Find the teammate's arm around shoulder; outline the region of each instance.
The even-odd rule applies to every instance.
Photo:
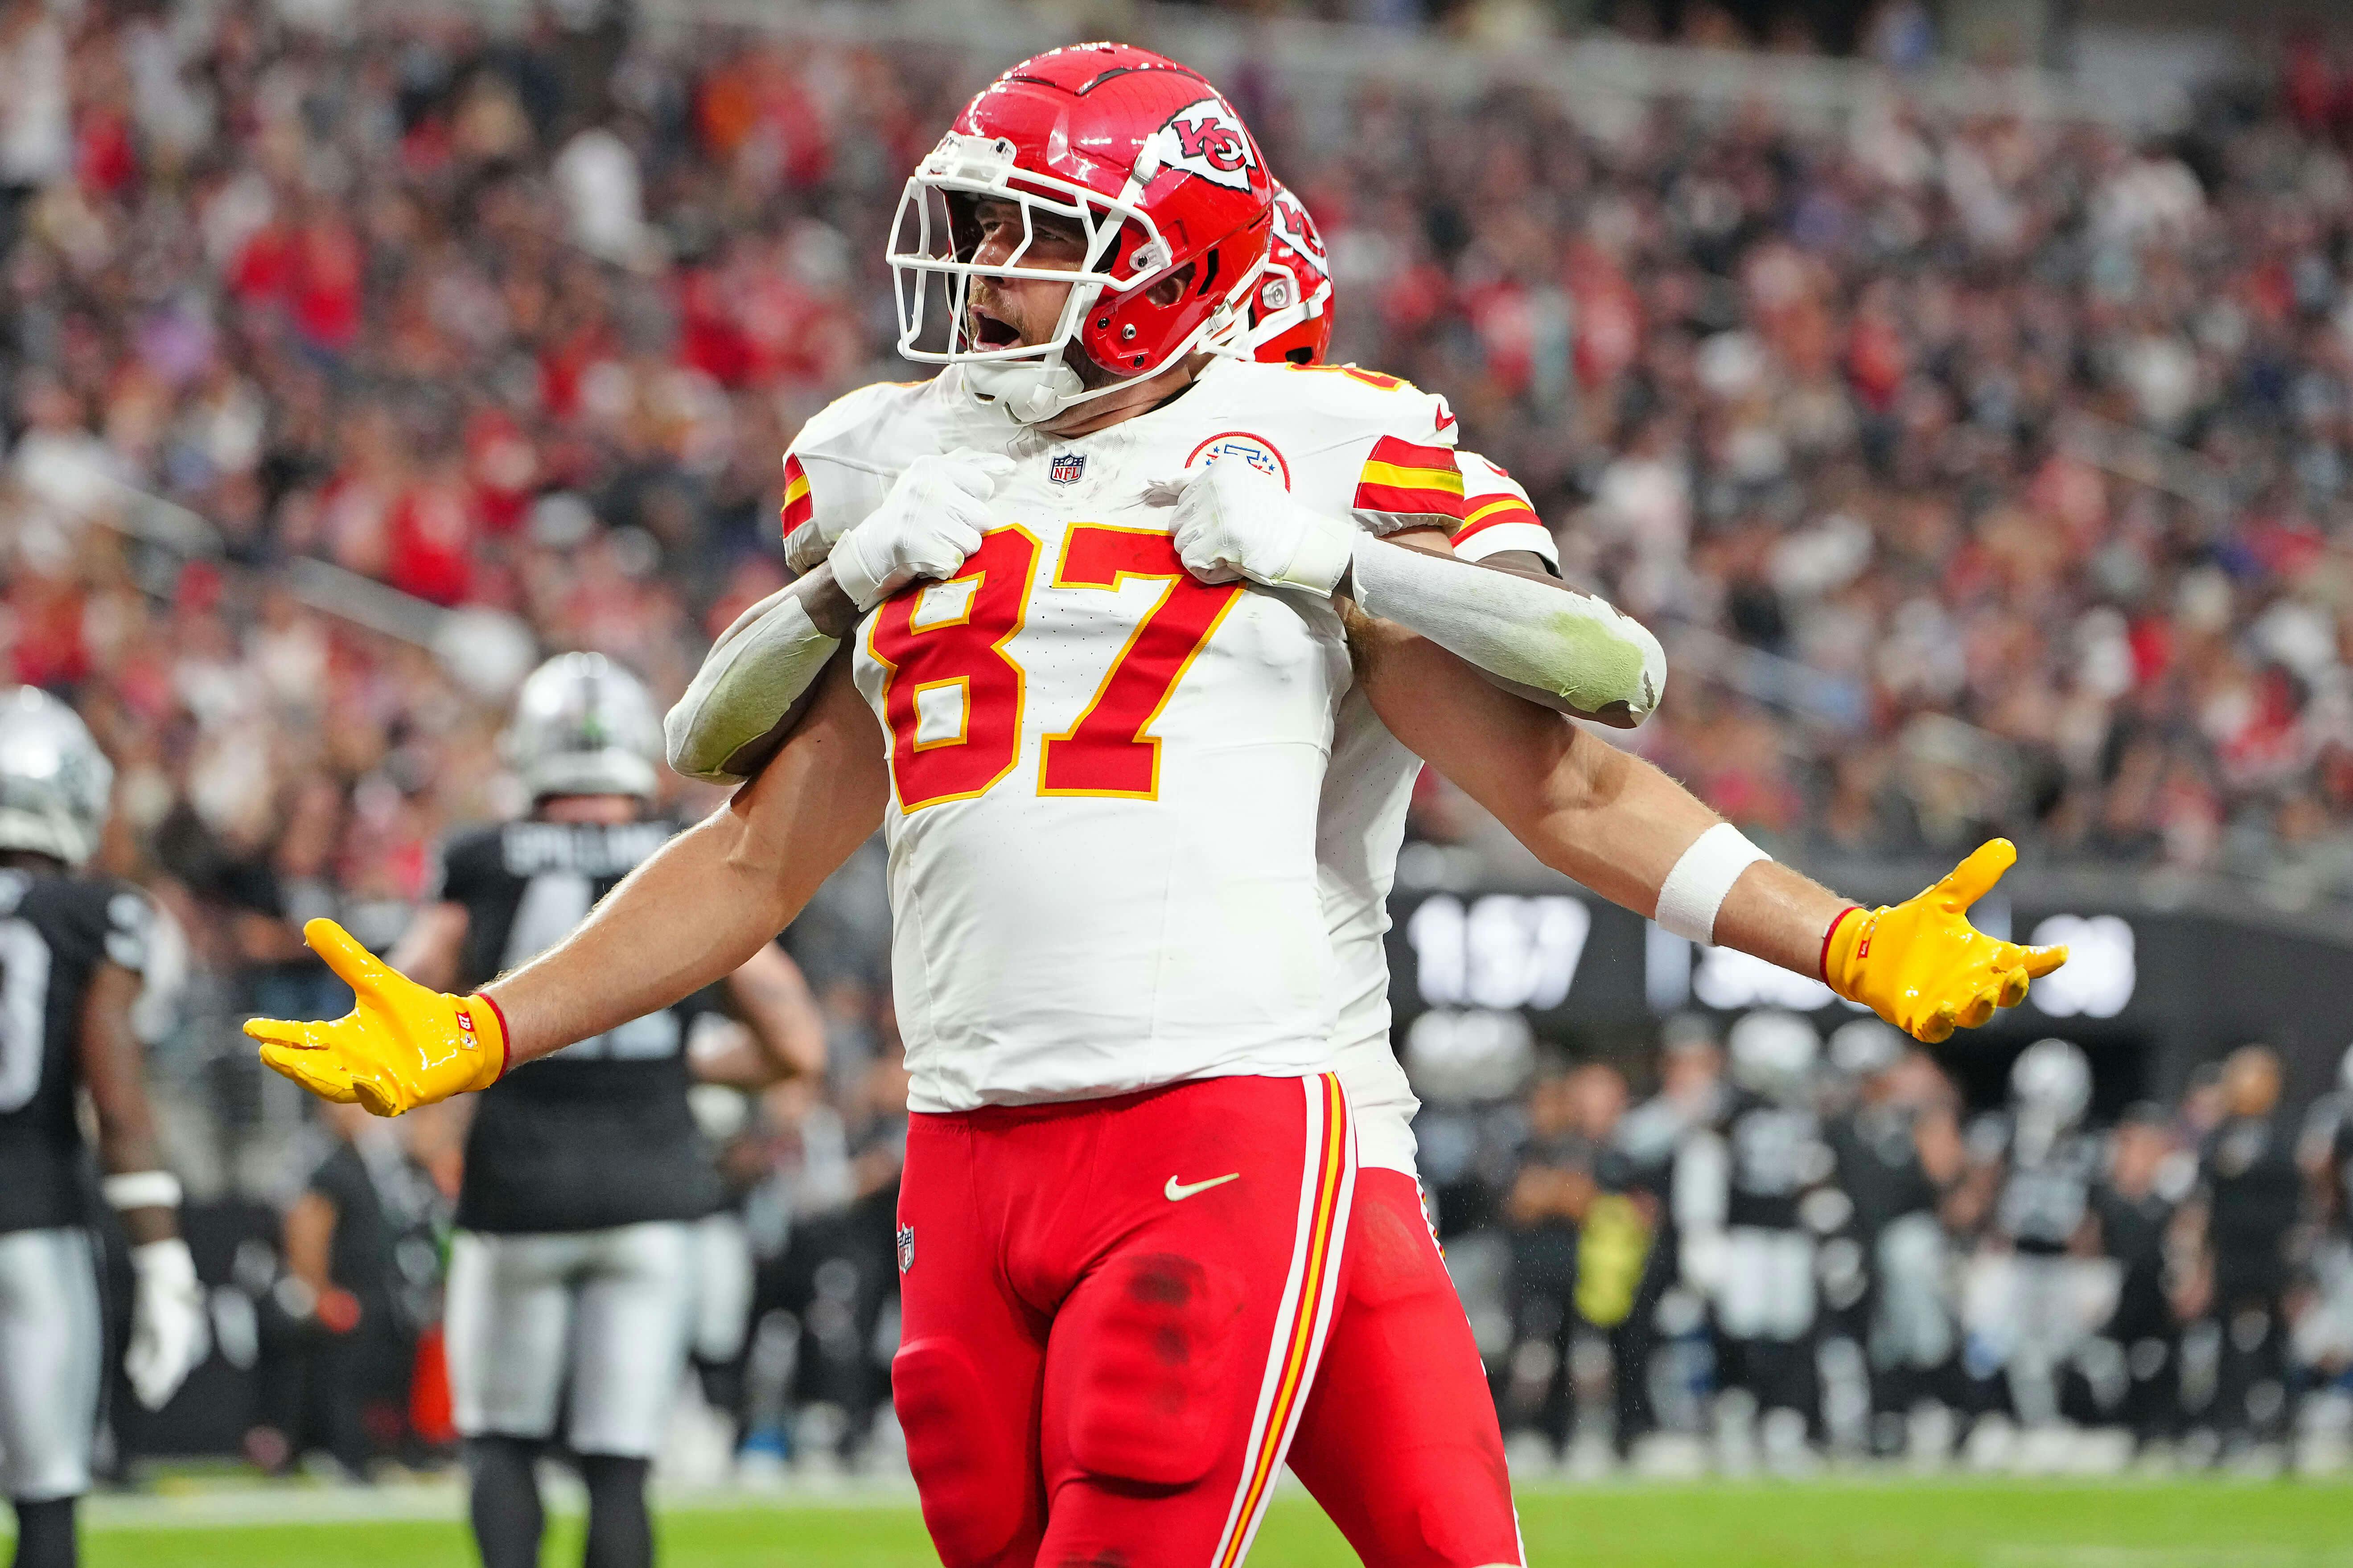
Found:
[[[332,921],[310,921],[304,938],[356,994],[353,1012],[331,1022],[255,1019],[245,1025],[269,1066],[316,1092],[386,1116],[491,1084],[514,1067],[673,1004],[743,967],[796,916],[820,883],[878,826],[888,793],[883,745],[874,720],[841,665],[826,676],[808,717],[758,780],[699,825],[675,837],[622,881],[569,936],[471,997],[430,991],[374,957]]]
[[[1406,626],[1454,653],[1508,689],[1555,710],[1623,728],[1639,724],[1655,707],[1665,685],[1664,652],[1651,633],[1606,603],[1546,575],[1487,569],[1416,546],[1407,535],[1463,525],[1465,482],[1453,453],[1453,419],[1440,400],[1393,379],[1337,366],[1340,380],[1317,383],[1343,394],[1320,409],[1338,437],[1314,455],[1325,476],[1313,488],[1243,461],[1213,460],[1166,484],[1178,509],[1172,533],[1186,566],[1205,581],[1249,581],[1345,597],[1369,615]],[[1344,456],[1346,489],[1334,489],[1334,460]]]
[[[90,1096],[97,1124],[102,1195],[121,1218],[135,1278],[131,1335],[124,1365],[136,1397],[151,1410],[165,1405],[204,1353],[204,1305],[194,1261],[176,1223],[181,1195],[179,1182],[163,1167],[143,1069],[143,1053],[131,1018],[142,981],[134,969],[111,960],[98,965],[84,1001],[78,1045],[80,1079]]]

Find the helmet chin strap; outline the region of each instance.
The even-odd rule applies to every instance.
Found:
[[[1059,351],[1050,361],[968,362],[963,368],[966,387],[975,395],[998,403],[1018,424],[1037,424],[1052,418],[1083,398],[1087,390],[1075,370],[1062,363]]]

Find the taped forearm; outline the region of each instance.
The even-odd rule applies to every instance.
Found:
[[[775,731],[812,688],[842,640],[822,629],[809,613],[804,579],[776,592],[744,612],[713,646],[684,695],[665,718],[664,728],[670,764],[681,774],[719,784],[739,784],[744,774],[730,767],[745,749]]]
[[[1351,569],[1354,599],[1367,613],[1414,630],[1498,679],[1567,712],[1630,728],[1648,716],[1658,702],[1666,678],[1663,651],[1651,633],[1603,601],[1553,584],[1364,538],[1356,543]]]

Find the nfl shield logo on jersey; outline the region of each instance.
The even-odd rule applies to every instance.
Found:
[[[896,1231],[896,1247],[898,1269],[903,1276],[911,1269],[914,1259],[914,1232],[912,1225],[901,1225]]]
[[[1085,455],[1063,453],[1050,458],[1049,476],[1050,482],[1058,486],[1066,486],[1078,482],[1082,476],[1086,462]]]

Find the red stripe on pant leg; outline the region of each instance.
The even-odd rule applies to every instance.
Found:
[[[1326,1285],[1333,1262],[1342,1242],[1337,1218],[1347,1173],[1349,1130],[1345,1100],[1335,1076],[1327,1074],[1319,1079],[1324,1093],[1324,1134],[1318,1152],[1317,1190],[1310,1210],[1306,1263],[1293,1303],[1292,1330],[1268,1420],[1248,1474],[1243,1500],[1218,1560],[1218,1568],[1234,1568],[1245,1552],[1269,1494],[1273,1472],[1279,1468],[1293,1419],[1303,1399],[1321,1325]]]

